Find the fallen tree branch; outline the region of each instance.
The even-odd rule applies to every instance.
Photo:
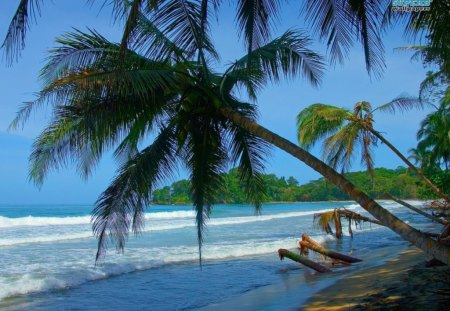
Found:
[[[299,242],[300,248],[302,250],[309,249],[319,253],[326,256],[337,260],[344,261],[350,263],[361,262],[362,260],[360,259],[345,255],[325,248],[311,238],[305,233],[302,236],[302,241]]]
[[[333,271],[326,267],[319,264],[304,257],[289,251],[285,249],[279,249],[278,252],[280,259],[281,260],[282,260],[286,257],[292,260],[300,263],[321,273],[329,272]]]

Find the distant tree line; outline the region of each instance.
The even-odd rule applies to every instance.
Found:
[[[384,199],[386,192],[394,196],[405,199],[429,199],[434,198],[434,194],[423,184],[419,178],[403,167],[398,167],[397,169],[375,168],[373,179],[364,171],[346,173],[345,175],[351,182],[374,198]],[[341,191],[333,184],[322,178],[300,185],[294,177],[278,177],[274,174],[264,174],[263,178],[266,186],[265,202],[323,201],[332,200],[348,200],[351,198]],[[154,204],[186,204],[191,202],[190,185],[189,180],[179,180],[168,186],[155,190],[152,195]],[[225,186],[218,199],[218,203],[224,203],[233,204],[246,203],[246,197],[244,189],[240,183],[237,169],[232,169],[223,176]],[[429,177],[443,186],[450,185],[450,174],[442,172]]]

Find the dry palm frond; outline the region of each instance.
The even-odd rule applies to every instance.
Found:
[[[353,222],[356,228],[361,227],[362,222],[368,222],[376,224],[381,225],[378,220],[366,217],[354,212],[348,210],[344,208],[338,208],[331,211],[320,213],[314,215],[314,224],[320,228],[320,229],[328,234],[334,234],[329,223],[334,223],[336,232],[335,236],[338,238],[342,238],[342,225],[341,218],[347,219],[348,223],[349,232],[350,236],[353,236],[353,232],[351,227]]]
[[[314,218],[313,220],[314,224],[320,228],[320,229],[328,234],[333,234],[333,232],[330,225],[330,222],[334,222],[334,219],[335,215],[334,211],[331,211],[327,212],[315,214],[314,213]]]

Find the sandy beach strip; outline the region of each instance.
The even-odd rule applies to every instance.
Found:
[[[450,267],[446,266],[427,268],[425,265],[427,258],[421,251],[414,247],[403,252],[396,258],[387,261],[381,266],[367,268],[345,277],[328,287],[313,295],[299,310],[311,311],[370,310],[449,310],[450,306]]]

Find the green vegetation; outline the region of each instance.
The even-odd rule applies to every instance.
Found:
[[[346,173],[345,177],[353,183],[360,189],[364,191],[374,198],[381,199],[386,198],[384,194],[386,192],[400,198],[417,199],[428,199],[433,197],[433,193],[415,176],[402,166],[395,169],[375,168],[373,182],[369,176],[365,171]],[[284,202],[307,201],[350,200],[349,196],[341,191],[334,185],[323,178],[311,181],[303,185],[298,185],[298,181],[293,177],[278,177],[274,174],[265,174],[263,177],[266,187],[265,202],[283,201]],[[186,204],[191,203],[190,194],[190,183],[186,180],[181,180],[173,183],[172,185],[157,189],[153,193],[153,203],[158,204]],[[242,186],[239,181],[239,177],[237,169],[232,169],[226,174],[224,174],[225,186],[218,199],[218,203],[238,204],[246,202],[246,196]],[[450,180],[450,174],[439,174],[431,178],[438,180]]]

